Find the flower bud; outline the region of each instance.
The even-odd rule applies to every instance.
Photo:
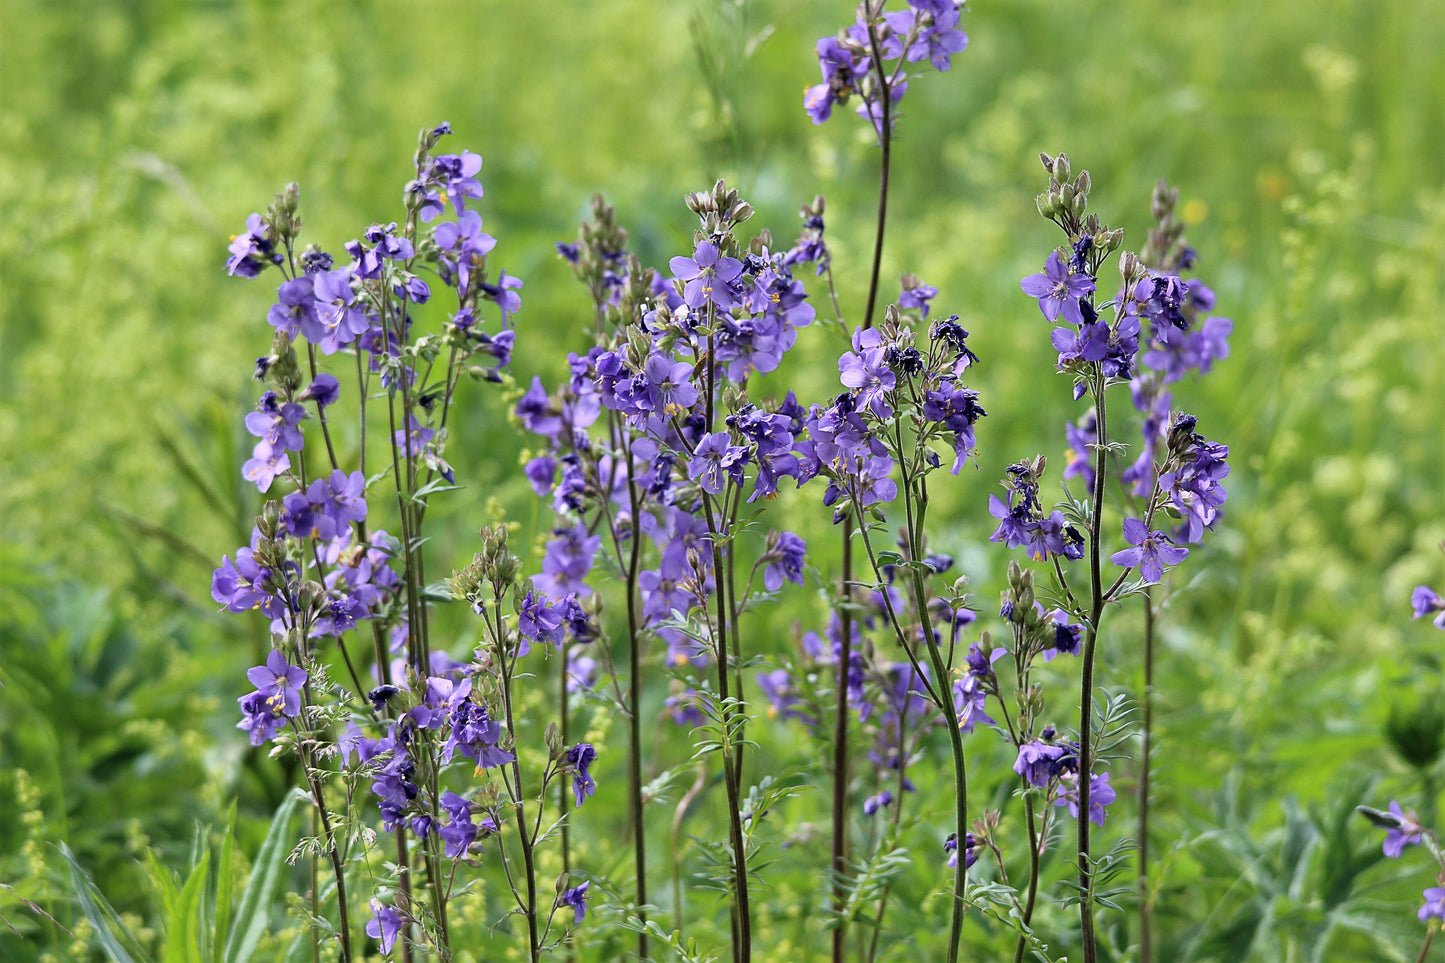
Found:
[[[1119,265],[1119,271],[1126,285],[1130,285],[1147,274],[1147,272],[1138,256],[1133,252],[1126,252],[1120,256]]]
[[[1077,193],[1085,197],[1090,193],[1091,187],[1091,178],[1088,170],[1082,170],[1074,181],[1074,188]]]
[[[1036,205],[1039,212],[1045,219],[1051,219],[1057,214],[1057,208],[1054,195],[1050,192],[1045,192],[1036,195]]]
[[[1066,153],[1060,153],[1055,159],[1053,168],[1051,172],[1055,180],[1061,184],[1065,184],[1071,180],[1071,170]]]

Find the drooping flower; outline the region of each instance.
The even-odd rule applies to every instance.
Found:
[[[466,855],[479,830],[471,818],[475,810],[474,804],[455,793],[449,791],[442,794],[439,801],[442,809],[447,815],[449,820],[438,832],[445,844],[445,855],[450,858],[454,858]]]
[[[576,805],[580,807],[586,799],[596,793],[596,783],[589,771],[590,767],[597,755],[596,750],[591,744],[580,743],[566,751],[566,763],[573,768],[573,788]]]
[[[373,913],[372,919],[366,924],[365,931],[367,935],[380,941],[382,955],[388,955],[394,946],[403,924],[401,917],[393,908],[383,905],[379,900],[372,898],[369,903]]]
[[[1105,772],[1092,775],[1090,785],[1089,819],[1101,826],[1105,823],[1106,807],[1114,802],[1117,797],[1116,792],[1109,783],[1109,772]],[[1060,775],[1060,783],[1054,801],[1055,806],[1067,806],[1072,817],[1079,818],[1079,797],[1078,784],[1079,774],[1075,772],[1068,772]]]
[[[588,891],[590,887],[590,881],[585,881],[578,886],[564,890],[557,898],[557,906],[570,906],[575,910],[574,925],[582,922],[586,915]]]
[[[782,532],[777,535],[775,544],[771,544],[761,560],[767,564],[764,573],[764,586],[769,591],[778,591],[785,580],[799,585],[803,585],[803,566],[806,559],[806,541],[792,532]]]

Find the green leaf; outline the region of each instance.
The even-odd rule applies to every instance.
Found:
[[[234,830],[238,804],[233,800],[228,816],[217,867],[214,918],[211,929],[212,937],[211,963],[224,963],[224,942],[229,928],[232,909]]]
[[[91,925],[107,958],[113,963],[150,963],[150,958],[144,951],[111,905],[76,861],[68,846],[61,842],[59,849],[69,865],[73,888],[84,915]]]
[[[244,891],[226,943],[224,963],[246,963],[252,955],[268,923],[267,913],[285,864],[284,859],[290,848],[286,841],[290,831],[290,824],[297,804],[304,797],[298,792],[292,792],[278,809],[254,862],[251,876]]]
[[[178,890],[173,873],[159,860],[153,850],[147,850],[145,867],[161,902],[163,924],[168,920],[173,912],[178,895]]]
[[[168,918],[167,927],[169,935],[166,946],[165,963],[205,963],[201,954],[199,931],[200,910],[203,899],[203,891],[208,878],[211,852],[207,849],[202,855],[183,887]]]

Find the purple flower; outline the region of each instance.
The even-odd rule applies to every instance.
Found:
[[[232,238],[229,248],[230,256],[225,264],[228,275],[255,278],[268,264],[281,262],[281,255],[275,252],[273,244],[269,238],[270,226],[255,212],[246,219],[246,231]]]
[[[858,78],[866,74],[870,65],[870,59],[865,57],[855,61],[851,53],[833,37],[826,37],[819,40],[816,48],[822,74],[823,83],[808,88],[805,92],[804,107],[816,126],[829,119],[833,103],[845,103],[850,95],[855,92]]]
[[[1413,810],[1402,810],[1397,801],[1392,801],[1388,807],[1391,814],[1396,817],[1397,825],[1389,830],[1383,845],[1383,854],[1390,858],[1399,858],[1406,845],[1419,844],[1423,838],[1424,829]]]
[[[1116,801],[1116,793],[1109,783],[1109,772],[1104,772],[1091,776],[1089,814],[1090,820],[1101,826],[1105,823],[1106,807]],[[1067,805],[1070,815],[1077,819],[1079,814],[1078,772],[1069,772],[1061,775],[1060,782],[1054,801],[1055,806]]]
[[[213,572],[212,587],[212,596],[215,601],[225,606],[228,611],[236,613],[259,609],[269,618],[276,619],[285,611],[285,604],[266,589],[265,582],[271,572],[255,562],[251,547],[243,547],[237,551],[234,564],[228,556],[223,556],[223,564]]]
[[[1138,567],[1146,583],[1155,583],[1161,580],[1166,566],[1172,566],[1184,560],[1190,552],[1187,548],[1176,546],[1167,534],[1157,531],[1148,531],[1143,521],[1127,517],[1122,525],[1126,542],[1135,547],[1115,552],[1110,558],[1114,564],[1129,568]]]
[[[473,152],[464,151],[459,155],[439,155],[433,158],[427,179],[439,183],[456,211],[463,213],[467,199],[479,199],[484,196],[483,186],[475,177],[483,163],[483,159]],[[423,221],[430,221],[430,217],[422,216]]]
[[[301,709],[300,686],[305,684],[309,675],[298,667],[290,666],[280,651],[272,650],[265,664],[248,670],[247,677],[258,690],[238,699],[244,717],[236,727],[249,730],[251,744],[256,747],[273,738],[286,718],[299,716]]]
[[[732,437],[726,432],[717,432],[708,435],[697,445],[688,465],[688,477],[698,482],[703,491],[715,495],[720,494],[724,483],[723,472],[731,457],[735,458],[734,449],[728,445]]]
[[[520,278],[508,275],[504,269],[501,273],[497,284],[482,283],[480,287],[485,296],[498,304],[504,326],[509,326],[511,315],[521,308],[521,297],[516,291],[525,285]]]
[[[1031,785],[1037,787],[1044,787],[1060,772],[1061,764],[1066,758],[1068,751],[1064,746],[1055,745],[1039,741],[1021,744],[1013,769]]]
[[[1417,917],[1422,923],[1433,917],[1445,920],[1445,887],[1436,886],[1426,889],[1423,893],[1424,903],[1417,913]]]
[[[562,616],[557,607],[548,604],[547,596],[529,588],[518,611],[517,628],[521,638],[518,650],[518,656],[526,656],[530,650],[530,643],[549,642],[560,648],[563,640]]]
[[[553,530],[556,537],[547,543],[540,574],[533,576],[533,585],[540,591],[555,598],[572,594],[585,597],[593,591],[584,581],[591,570],[602,540],[601,534],[589,535],[586,525],[579,524],[573,527]]]
[[[581,885],[563,891],[557,898],[557,906],[570,906],[575,910],[574,925],[582,922],[585,917],[587,908],[586,903],[590,886],[590,881],[584,881]]]
[[[298,401],[315,401],[319,408],[325,408],[335,403],[338,399],[340,391],[338,379],[327,373],[318,374],[314,381],[298,396]]]
[[[682,415],[691,408],[698,398],[698,392],[693,383],[693,364],[686,362],[676,361],[663,355],[653,354],[645,363],[644,370],[649,398],[655,411],[666,417]]]
[[[887,364],[887,350],[883,347],[880,333],[875,329],[858,328],[852,336],[853,351],[845,352],[838,361],[841,383],[856,392],[856,406],[869,408],[879,419],[891,417],[892,407],[886,403],[886,396],[896,385],[896,376]]]
[[[469,283],[471,270],[481,265],[487,254],[495,247],[496,239],[482,231],[482,217],[475,211],[463,211],[455,222],[443,222],[434,229],[433,235],[437,245],[448,255],[442,259],[441,270],[443,280],[450,284],[454,275],[461,288],[465,289]]]
[[[374,917],[366,924],[365,931],[367,935],[380,941],[381,952],[385,955],[390,953],[402,928],[403,923],[401,918],[395,910],[382,904],[373,897],[369,903]]]
[[[294,402],[281,403],[275,392],[267,390],[258,400],[256,411],[248,413],[244,421],[249,433],[261,439],[275,449],[286,451],[300,451],[304,444],[304,437],[298,426],[307,415],[304,405]]]
[[[1028,276],[1022,280],[1021,287],[1024,293],[1037,298],[1041,311],[1050,322],[1055,322],[1062,316],[1064,320],[1076,325],[1082,325],[1085,321],[1080,309],[1080,298],[1092,294],[1095,289],[1094,279],[1087,274],[1069,273],[1056,250],[1049,255],[1045,273]]]
[[[712,242],[705,240],[698,244],[693,257],[673,257],[669,263],[670,269],[678,279],[686,282],[683,294],[684,303],[693,308],[699,308],[711,301],[720,309],[726,311],[736,303],[735,292],[732,284],[742,272],[742,263],[736,258],[720,257],[718,249]]]
[[[394,442],[399,452],[406,457],[414,458],[420,455],[435,434],[434,430],[422,425],[413,413],[408,416],[407,428],[399,429],[394,433]]]
[[[1054,609],[1047,618],[1053,634],[1050,645],[1041,651],[1046,663],[1060,654],[1074,654],[1078,652],[1083,630],[1083,625],[1070,623],[1067,614],[1061,609]],[[1036,607],[1042,612],[1042,606],[1036,603]]]
[[[879,809],[884,808],[891,804],[894,799],[893,794],[888,790],[884,790],[880,793],[869,797],[863,802],[863,811],[865,815],[872,816],[876,814]]]
[[[580,807],[585,799],[595,794],[596,784],[588,769],[597,756],[596,750],[591,744],[580,743],[567,751],[566,763],[573,768],[573,788],[576,805]]]
[[[910,275],[903,275],[901,279],[902,287],[897,306],[902,310],[915,309],[925,315],[929,312],[931,301],[938,295],[938,289],[923,282],[917,278]]]
[[[915,63],[927,58],[938,71],[947,71],[951,65],[951,55],[961,52],[967,47],[968,41],[966,34],[955,28],[959,18],[957,7],[946,13],[934,13],[935,21],[933,25],[926,27],[919,33],[918,38],[907,50],[907,61]]]
[[[453,792],[447,791],[439,799],[442,810],[449,816],[449,823],[439,829],[438,833],[445,843],[445,855],[450,858],[454,858],[466,855],[479,830],[472,820],[475,807],[471,802]]]
[[[1414,611],[1414,618],[1418,619],[1432,613],[1436,613],[1433,623],[1437,628],[1445,629],[1445,601],[1433,590],[1429,586],[1419,585],[1412,591],[1411,600]]]
[[[959,729],[965,733],[971,733],[977,724],[993,725],[997,723],[986,713],[986,703],[989,690],[984,680],[970,673],[957,681],[953,685],[955,708],[959,718]],[[996,652],[1003,653],[1002,648]]]
[[[986,411],[978,404],[978,394],[975,390],[948,385],[938,390],[928,390],[923,407],[923,417],[929,421],[940,423],[954,434],[955,459],[950,472],[956,476],[974,450],[976,443],[974,428],[977,419],[986,415]]]
[[[299,667],[290,665],[280,650],[271,650],[265,664],[251,668],[247,673],[248,680],[265,695],[268,703],[284,716],[295,717],[301,713],[301,699],[299,689],[308,680],[308,673]]]
[[[981,854],[976,837],[971,833],[967,833],[965,841],[965,870],[972,867],[978,860]],[[950,834],[944,845],[944,851],[949,854],[946,865],[951,868],[956,868],[958,855],[957,851],[958,847],[956,834]]]
[[[498,748],[502,732],[500,724],[491,718],[485,706],[473,702],[467,697],[452,707],[451,717],[452,731],[443,747],[442,762],[449,765],[455,751],[460,751],[464,757],[474,760],[480,769],[494,768],[512,761],[514,753]]]
[[[769,701],[768,717],[786,719],[795,718],[812,727],[817,721],[799,708],[802,703],[792,682],[788,670],[780,668],[769,672],[760,673],[758,677],[759,687]]]
[[[524,473],[532,485],[534,492],[540,497],[545,497],[550,494],[556,478],[557,460],[553,457],[544,455],[531,459],[524,467]]]
[[[356,301],[352,285],[352,272],[345,268],[319,273],[315,281],[315,296],[318,308],[315,330],[308,330],[303,326],[303,333],[326,354],[332,354],[355,341],[371,328],[371,320]]]
[[[301,335],[312,341],[319,339],[322,330],[317,315],[313,281],[309,275],[283,282],[278,289],[278,302],[269,309],[267,317],[268,323],[293,339]]]
[[[803,567],[806,557],[806,542],[796,534],[789,532],[783,532],[778,534],[774,543],[770,545],[761,560],[767,563],[764,573],[764,586],[769,591],[778,591],[785,580],[799,585],[803,584]]]

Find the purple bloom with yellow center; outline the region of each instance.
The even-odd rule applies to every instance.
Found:
[[[283,715],[293,717],[300,715],[301,701],[299,687],[307,681],[308,673],[299,667],[290,665],[280,650],[272,650],[264,665],[254,667],[247,671],[247,679],[266,696],[267,702]]]
[[[1080,299],[1093,293],[1095,289],[1094,279],[1087,274],[1070,272],[1056,250],[1049,255],[1044,273],[1031,275],[1022,280],[1021,288],[1025,294],[1037,298],[1039,306],[1047,320],[1054,323],[1061,317],[1067,322],[1081,326],[1085,320],[1080,308]]]
[[[272,445],[263,439],[254,446],[252,457],[243,465],[242,472],[243,478],[256,484],[260,492],[267,492],[273,483],[276,476],[284,473],[291,468],[289,458],[284,449]]]
[[[233,276],[254,278],[270,263],[280,263],[282,259],[269,239],[269,226],[258,213],[252,213],[246,220],[246,231],[234,237],[229,247],[230,256],[226,263],[226,271]]]
[[[719,250],[712,242],[705,240],[700,242],[691,258],[679,256],[671,259],[669,266],[675,276],[686,283],[683,293],[684,303],[693,308],[700,308],[710,301],[722,310],[729,310],[736,302],[732,285],[742,272],[742,263],[736,258],[720,256]]]

